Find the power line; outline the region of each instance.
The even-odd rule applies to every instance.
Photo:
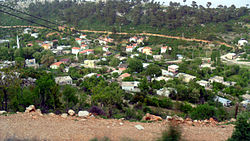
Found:
[[[59,24],[51,22],[51,21],[45,19],[32,15],[25,12],[23,12],[19,10],[17,10],[11,7],[1,4],[0,5],[1,6],[7,8],[20,13],[33,17],[47,22],[55,25],[60,26]]]
[[[0,5],[0,6],[10,9],[16,12],[21,13],[25,15],[27,15],[31,17],[39,19],[47,22],[57,26],[61,26],[74,32],[78,32],[82,33],[82,32],[77,30],[66,27],[63,26],[57,23],[55,23],[50,21],[37,16],[32,15],[28,13],[18,10],[15,9],[11,7],[1,4]],[[41,24],[35,23],[39,25]],[[33,20],[32,23],[34,23]],[[45,27],[48,28],[48,26]]]
[[[31,20],[27,19],[21,17],[8,12],[1,10],[0,11],[1,12],[2,12],[9,15],[13,16],[22,20],[28,21],[28,22],[36,24],[40,26],[45,27],[49,29],[56,30],[54,31],[63,32],[57,29],[53,28],[52,28],[48,26],[35,22]]]

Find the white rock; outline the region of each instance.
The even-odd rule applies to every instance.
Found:
[[[123,125],[123,123],[121,122],[118,124]]]
[[[55,114],[54,113],[50,113],[47,115],[51,116],[55,116]]]
[[[35,111],[36,110],[34,105],[30,105],[28,108],[27,106],[25,112],[28,113],[32,111]]]
[[[195,120],[193,122],[197,123],[199,121]]]
[[[71,116],[75,115],[75,111],[71,109],[69,111],[68,109],[68,114]]]
[[[171,120],[173,118],[171,116],[167,116],[166,119],[167,120]]]
[[[3,110],[4,111],[0,111],[0,115],[6,113],[7,113],[7,112]]]
[[[66,113],[64,113],[60,116],[63,118],[67,118],[68,114]]]
[[[79,111],[78,114],[79,117],[88,117],[89,116],[89,112],[87,111]]]
[[[135,129],[136,128],[139,130],[144,130],[144,127],[140,125],[135,125]]]

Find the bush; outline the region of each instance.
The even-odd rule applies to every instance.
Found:
[[[183,113],[187,113],[186,114],[191,112],[193,108],[192,107],[189,103],[185,102],[186,103],[182,103],[180,106],[180,111],[185,112]]]
[[[215,107],[211,106],[207,105],[209,104],[205,104],[203,105],[199,105],[195,108],[191,114],[191,118],[194,119],[200,120],[203,119],[209,119],[211,117],[215,117],[216,115],[216,111]]]
[[[173,107],[173,103],[171,99],[167,98],[163,98],[159,100],[159,106],[163,108],[166,108],[171,109]]]
[[[249,116],[250,118],[250,112],[246,112],[241,114],[240,114],[237,119],[235,129],[233,133],[231,138],[227,140],[230,141],[249,141],[250,139],[250,121]]]
[[[106,115],[104,111],[98,107],[96,106],[92,106],[89,111],[89,112],[94,114],[97,115]]]
[[[181,129],[180,131],[179,127],[171,125],[170,125],[169,129],[165,131],[162,132],[162,136],[156,141],[177,141],[181,140]]]

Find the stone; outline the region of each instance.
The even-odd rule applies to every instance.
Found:
[[[123,125],[123,123],[121,122],[118,124]]]
[[[71,109],[69,111],[68,109],[68,113],[70,116],[74,116],[75,115],[75,111]]]
[[[176,121],[184,122],[184,119],[182,117],[178,117],[177,119],[176,117]]]
[[[89,116],[89,112],[87,111],[79,111],[78,114],[79,117],[88,117]]]
[[[42,114],[41,110],[39,109],[36,110],[37,113]]]
[[[167,116],[166,119],[167,120],[171,120],[174,119],[170,116]]]
[[[196,123],[199,121],[195,120],[192,122]]]
[[[54,113],[50,113],[47,115],[51,116],[55,116],[55,114]]]
[[[231,122],[236,122],[236,119],[235,118],[231,118],[230,121]]]
[[[160,121],[163,119],[161,117],[157,116],[147,113],[142,119],[143,120],[156,121]]]
[[[140,125],[135,125],[135,129],[136,128],[139,130],[144,130],[144,127]]]
[[[3,114],[7,113],[7,112],[3,110],[4,111],[0,111],[0,115]]]
[[[28,113],[34,111],[35,113],[36,110],[34,105],[30,105],[29,107],[26,107],[25,113]]]
[[[64,113],[60,116],[63,118],[67,118],[68,114],[66,113]]]

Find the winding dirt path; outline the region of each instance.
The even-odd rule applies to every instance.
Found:
[[[135,35],[138,35],[143,36],[141,35],[148,36],[160,37],[167,38],[176,39],[188,41],[193,41],[207,43],[212,43],[211,41],[200,39],[192,38],[188,38],[176,36],[172,36],[160,34],[146,33],[147,32],[143,33],[135,33]],[[43,29],[46,27],[34,26],[0,26],[0,28],[32,28]],[[112,34],[112,32],[107,31],[103,31],[87,30],[80,30],[78,31],[84,32],[97,33]],[[233,48],[234,47],[226,43],[218,41],[215,42],[221,45],[225,45],[225,46]],[[115,34],[123,35],[132,34],[130,33],[123,32],[119,32]],[[65,27],[59,27],[59,29],[63,29]],[[74,28],[70,28],[73,30],[73,29],[75,30]]]

